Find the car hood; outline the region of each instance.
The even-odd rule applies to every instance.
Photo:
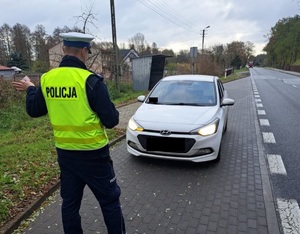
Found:
[[[189,131],[198,127],[200,127],[210,122],[218,116],[218,106],[208,106],[210,107],[202,106],[192,106],[170,105],[161,105],[149,104],[143,103],[136,112],[133,117],[135,121],[139,124],[145,129],[159,130],[164,129],[175,131]]]

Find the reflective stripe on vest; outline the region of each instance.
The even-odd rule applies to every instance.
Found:
[[[85,90],[86,79],[92,74],[90,71],[78,68],[60,67],[51,70],[41,77],[41,86],[43,95],[45,99],[50,120],[53,129],[55,142],[56,147],[69,150],[93,150],[101,148],[108,144],[108,138],[105,130],[97,114],[92,111],[89,105]]]

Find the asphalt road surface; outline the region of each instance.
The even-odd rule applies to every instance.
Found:
[[[292,74],[261,68],[250,69],[252,78],[257,90],[255,94],[255,99],[258,111],[259,120],[265,151],[265,156],[267,160],[271,183],[277,208],[279,218],[284,233],[300,233],[300,212],[299,208],[300,196],[300,155],[299,151],[300,143],[300,77]]]

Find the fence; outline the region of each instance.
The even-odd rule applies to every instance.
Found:
[[[225,78],[229,75],[233,73],[234,73],[234,68],[226,68],[224,74]]]
[[[300,74],[300,66],[294,65],[288,65],[284,67],[284,70],[288,71],[299,72]]]

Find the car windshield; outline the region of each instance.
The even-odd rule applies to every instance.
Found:
[[[162,80],[152,91],[149,96],[146,102],[156,104],[180,105],[184,105],[207,106],[211,106],[216,105],[216,94],[215,87],[213,82],[201,81],[192,81],[188,80],[182,81],[164,81]]]

